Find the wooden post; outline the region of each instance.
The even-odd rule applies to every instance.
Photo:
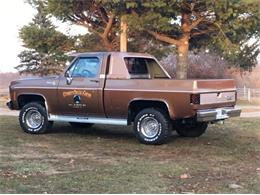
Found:
[[[251,102],[251,91],[249,87],[248,90],[248,102]]]
[[[246,86],[244,84],[244,91],[243,95],[246,100]]]
[[[126,20],[124,16],[121,17],[120,26],[120,51],[123,52],[127,52],[127,25]]]

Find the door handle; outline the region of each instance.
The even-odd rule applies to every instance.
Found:
[[[92,82],[99,83],[99,80],[91,79],[90,81]]]

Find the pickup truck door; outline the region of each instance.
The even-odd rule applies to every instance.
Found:
[[[102,59],[98,57],[79,57],[74,61],[65,73],[63,77],[61,75],[58,88],[58,97],[57,114],[62,115],[85,116],[102,116],[102,105],[101,98],[103,87],[99,76],[102,63]]]

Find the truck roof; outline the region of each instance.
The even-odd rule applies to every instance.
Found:
[[[116,79],[127,79],[131,78],[131,77],[125,64],[124,58],[130,57],[134,57],[146,58],[154,59],[160,65],[159,63],[154,56],[151,55],[146,53],[145,53],[125,52],[87,52],[83,53],[75,53],[69,56],[76,57],[99,57],[111,55],[110,61],[109,64],[109,70],[107,78]],[[167,76],[170,78],[170,77],[166,71],[164,70],[162,66],[160,66]]]
[[[110,55],[124,57],[144,57],[155,58],[151,55],[146,53],[128,52],[86,52],[82,53],[76,53],[68,54],[68,56],[76,57],[80,57],[96,55]]]

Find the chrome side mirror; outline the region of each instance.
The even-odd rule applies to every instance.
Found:
[[[70,85],[71,84],[73,79],[70,73],[69,72],[68,70],[65,74],[66,80],[67,85]]]

